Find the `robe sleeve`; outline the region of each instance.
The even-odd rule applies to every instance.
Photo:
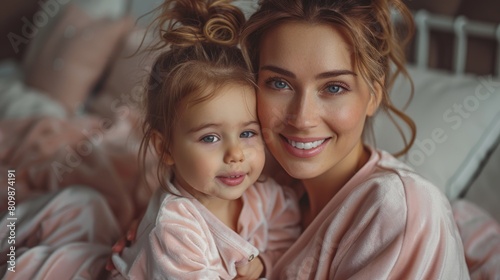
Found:
[[[146,250],[147,258],[147,266],[148,279],[215,279],[223,278],[227,279],[228,275],[220,275],[222,272],[216,269],[217,258],[213,258],[214,254],[218,256],[217,250],[214,245],[209,242],[207,234],[209,233],[208,226],[202,222],[203,218],[196,210],[194,206],[180,203],[172,203],[162,208],[156,228],[150,233]]]

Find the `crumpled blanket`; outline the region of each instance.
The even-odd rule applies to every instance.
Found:
[[[7,170],[15,170],[15,194],[16,204],[20,203],[28,198],[73,185],[85,185],[98,191],[106,198],[122,229],[126,229],[134,216],[143,212],[153,191],[146,183],[147,175],[140,168],[138,160],[138,150],[141,139],[137,122],[129,115],[122,118],[113,119],[93,116],[86,116],[70,119],[61,119],[48,116],[42,117],[31,117],[19,119],[0,120],[0,180],[6,182]],[[0,201],[7,201],[7,191],[0,193]],[[0,212],[7,210],[7,204],[1,203]],[[152,172],[156,168],[149,168]]]
[[[458,200],[451,203],[454,217],[457,224],[462,240],[464,247],[465,256],[471,279],[500,279],[500,224],[494,218],[477,206],[472,203],[465,200]]]

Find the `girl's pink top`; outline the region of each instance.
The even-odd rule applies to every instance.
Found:
[[[276,264],[270,279],[454,279],[469,279],[461,238],[454,220],[450,205],[447,199],[438,189],[388,153],[371,149],[371,157],[367,163],[331,200],[307,228],[296,242]]]
[[[273,264],[295,241],[300,234],[299,222],[300,215],[295,192],[287,187],[282,187],[269,178],[263,183],[257,183],[251,187],[242,195],[243,205],[237,226],[237,232],[231,230],[186,191],[169,183],[169,192],[158,190],[151,199],[146,213],[139,227],[137,241],[132,247],[126,248],[121,256],[113,255],[113,261],[118,271],[127,279],[233,279],[236,275],[236,267],[245,265],[258,256],[263,260],[268,276],[273,269]]]

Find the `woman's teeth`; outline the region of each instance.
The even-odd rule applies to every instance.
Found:
[[[307,150],[315,148],[319,146],[326,141],[324,140],[326,139],[310,142],[297,142],[292,140],[288,140],[287,138],[288,143],[292,145],[293,147],[304,150]]]

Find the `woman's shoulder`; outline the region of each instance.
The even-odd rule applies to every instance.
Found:
[[[450,208],[449,202],[445,196],[439,189],[439,188],[416,172],[411,168],[385,151],[377,150],[371,151],[378,154],[376,162],[371,170],[362,183],[359,184],[358,189],[367,192],[368,196],[389,198],[383,204],[379,204],[380,207],[389,208],[387,207],[403,208],[407,211],[411,212],[416,211],[422,213],[417,216],[422,216],[429,212],[424,209],[431,209],[436,212],[432,215],[438,215],[438,213],[447,213]]]
[[[366,182],[378,182],[379,184],[383,182],[382,186],[386,186],[391,189],[398,189],[405,190],[409,188],[414,189],[419,192],[427,193],[430,192],[434,195],[437,191],[438,195],[443,195],[438,187],[418,173],[412,168],[385,151],[381,150],[377,150],[373,149],[371,153],[377,153],[376,159],[371,170],[366,177]]]

